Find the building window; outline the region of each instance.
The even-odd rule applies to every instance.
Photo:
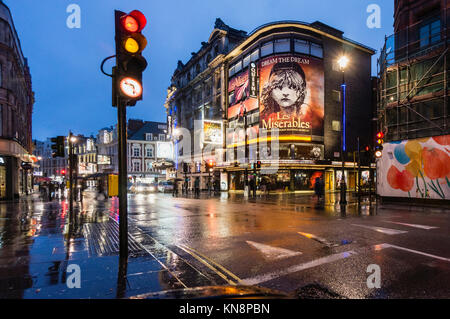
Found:
[[[153,147],[149,146],[147,149],[147,157],[153,157]]]
[[[337,90],[332,90],[332,95],[333,101],[338,102],[342,101],[341,100],[340,95],[341,97],[341,92]]]
[[[165,139],[165,134],[159,134],[159,139],[160,141],[164,141]]]
[[[146,163],[146,171],[148,172],[152,170],[152,162],[148,161]]]
[[[298,53],[309,54],[309,45],[308,41],[295,39],[294,42],[294,51]]]
[[[140,170],[140,163],[138,162],[133,162],[133,171],[135,172],[139,172]]]
[[[340,128],[341,124],[340,126],[340,121],[332,121],[332,130],[334,131],[338,131],[342,130]]]
[[[436,43],[440,41],[440,34],[441,24],[440,20],[435,20],[431,22],[430,22],[425,25],[421,26],[419,30],[420,42],[420,47],[423,47]]]
[[[133,156],[136,157],[140,157],[140,148],[138,147],[134,147],[133,150]]]
[[[311,55],[314,56],[321,58],[323,58],[323,50],[321,45],[313,43],[311,43]]]
[[[278,39],[276,40],[275,41],[274,52],[278,53],[283,52],[290,52],[290,39]]]
[[[268,42],[264,44],[263,44],[261,48],[261,57],[263,57],[269,55],[273,53],[273,42]]]
[[[229,67],[229,77],[233,76],[235,74],[234,67],[233,65],[230,69]]]
[[[257,61],[259,58],[259,50],[257,49],[253,51],[251,55],[251,59],[250,57],[251,62]]]
[[[242,63],[240,60],[239,62],[235,64],[234,69],[235,69],[235,73],[237,73],[242,70]]]
[[[250,61],[250,55],[247,55],[243,60],[243,68],[247,67],[249,65]]]
[[[147,141],[151,141],[152,139],[152,133],[146,133],[145,136],[145,140]]]

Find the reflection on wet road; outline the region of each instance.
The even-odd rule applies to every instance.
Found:
[[[366,200],[359,205],[354,201],[343,210],[337,205],[334,194],[328,194],[322,204],[310,196],[280,195],[245,199],[241,196],[224,194],[210,198],[204,196],[200,199],[174,197],[165,194],[129,195],[129,244],[130,258],[119,263],[118,252],[118,199],[98,201],[93,194],[87,193],[82,204],[76,204],[76,224],[69,227],[67,201],[44,202],[35,196],[13,203],[0,203],[0,298],[116,298],[189,287],[216,285],[256,285],[291,293],[304,286],[318,284],[337,295],[352,298],[417,297],[448,297],[450,244],[448,212],[438,209],[414,209],[398,206],[377,207]],[[367,267],[372,264],[379,265],[382,272],[381,289],[370,289],[367,285]],[[81,288],[68,288],[66,282],[70,275],[66,268],[72,264],[80,265],[81,272]]]

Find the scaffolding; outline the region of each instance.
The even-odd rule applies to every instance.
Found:
[[[446,10],[442,10],[439,14],[420,21],[386,38],[378,63],[378,89],[377,108],[379,129],[383,130],[387,141],[395,141],[440,135],[449,134],[449,117],[448,90],[449,86],[448,71],[450,59],[448,52],[449,31],[447,27],[449,18]]]

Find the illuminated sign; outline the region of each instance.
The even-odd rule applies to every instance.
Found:
[[[97,164],[102,165],[110,165],[111,161],[110,162],[110,157],[105,155],[98,155],[97,158]]]
[[[217,144],[221,145],[223,142],[223,135],[222,122],[214,121],[204,121],[203,124],[203,143],[212,144]]]
[[[172,159],[173,157],[172,143],[168,142],[160,142],[158,143],[157,144],[157,157],[160,158],[168,159]]]
[[[251,62],[253,63],[250,63],[249,72],[249,97],[253,98],[257,98],[257,66],[255,62]]]

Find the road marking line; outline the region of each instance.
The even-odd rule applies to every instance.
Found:
[[[195,251],[191,248],[187,246],[179,244],[178,247],[186,252],[213,271],[219,276],[231,285],[236,285],[241,279],[233,274],[222,266],[211,260],[205,256],[200,256],[200,253]],[[219,268],[231,277],[235,279],[236,281],[230,279],[223,273],[218,269],[216,268]],[[209,264],[212,263],[213,265]]]
[[[384,233],[390,235],[394,235],[406,233],[409,231],[403,231],[394,229],[390,229],[381,227],[374,226],[370,226],[358,224],[350,224],[352,225],[374,230],[378,232]]]
[[[260,251],[266,259],[281,259],[290,257],[300,255],[303,253],[295,251],[294,251],[286,249],[267,245],[251,241],[246,241],[246,243],[252,246]]]
[[[393,248],[406,251],[417,254],[422,255],[433,258],[445,261],[450,262],[450,258],[447,258],[435,255],[430,254],[415,250],[398,246],[390,244],[381,244],[385,247],[382,248]]]
[[[185,247],[191,250],[203,258],[208,261],[212,264],[219,268],[224,272],[237,281],[241,281],[241,279],[223,266],[212,260],[206,256],[202,254],[194,249],[190,247],[183,245]]]
[[[284,270],[270,273],[242,280],[240,284],[249,285],[254,285],[269,281],[286,275],[300,271],[318,266],[340,260],[341,259],[347,258],[357,254],[355,251],[351,250],[351,251],[344,252],[331,255],[324,257],[308,262],[290,267]]]
[[[439,228],[439,227],[423,225],[415,224],[404,223],[391,221],[386,221],[384,222],[396,224],[403,225],[416,228],[424,229],[426,230],[435,229]]]
[[[312,239],[329,247],[334,247],[339,246],[338,244],[334,244],[323,238],[317,236],[313,234],[301,232],[298,232],[298,234],[302,235],[310,239]]]

